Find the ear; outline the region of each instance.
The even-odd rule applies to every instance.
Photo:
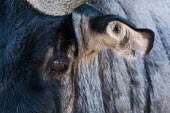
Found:
[[[99,50],[104,49],[111,49],[114,51],[118,54],[126,58],[132,58],[134,57],[136,53],[138,53],[144,56],[145,55],[149,53],[153,47],[154,39],[154,33],[152,30],[146,29],[138,29],[130,22],[129,21],[117,16],[113,15],[107,15],[105,16],[100,16],[89,19],[86,19],[82,20],[82,31],[83,39],[81,49],[83,51],[81,55],[85,55],[88,56],[92,53],[97,53]]]
[[[115,40],[117,40],[117,45],[114,49],[113,47],[112,49],[117,51],[118,53],[124,55],[122,56],[129,57],[134,56],[135,53],[139,53],[144,56],[145,55],[146,55],[150,52],[153,47],[154,39],[154,32],[152,30],[146,29],[138,29],[131,26],[121,21],[116,20],[116,21],[109,22],[106,28],[106,32],[109,36]]]

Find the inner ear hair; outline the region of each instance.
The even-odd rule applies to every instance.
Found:
[[[134,49],[138,49],[137,52],[138,52],[142,55],[144,55],[148,54],[153,47],[154,37],[154,32],[152,30],[146,29],[141,29],[133,28],[126,24],[120,21],[116,21],[118,20],[114,21],[113,21],[109,23],[106,30],[107,30],[106,32],[108,33],[110,37],[118,41],[119,43],[118,45],[122,47],[126,44],[127,44],[128,41],[133,42],[130,44],[134,44],[130,46],[138,46],[138,47]]]

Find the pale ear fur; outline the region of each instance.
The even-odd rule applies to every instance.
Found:
[[[82,58],[86,58],[87,60],[91,59],[102,49],[111,49],[115,51],[120,55],[126,58],[133,57],[134,57],[135,53],[140,53],[141,55],[145,55],[148,53],[149,53],[153,46],[154,34],[151,30],[145,29],[139,29],[133,28],[126,24],[118,20],[109,22],[107,26],[106,25],[106,30],[100,33],[98,32],[93,31],[89,26],[89,21],[85,20],[82,20],[82,34],[83,36],[81,44],[82,45],[79,51],[81,59]]]
[[[149,53],[153,46],[154,37],[154,33],[151,30],[147,29],[138,29],[129,27],[129,26],[122,22],[118,21],[113,21],[109,23],[106,30],[109,36],[114,39],[118,41],[118,47],[113,49],[124,49],[120,47],[123,45],[119,45],[123,43],[124,45],[129,44],[130,47],[132,47],[131,49],[135,50],[135,52],[142,54],[140,55],[145,55]],[[125,42],[124,38],[128,39],[128,41],[126,40],[128,42]]]

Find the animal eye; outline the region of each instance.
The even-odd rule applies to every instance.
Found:
[[[54,60],[51,65],[51,69],[52,71],[61,72],[66,71],[68,67],[68,61],[67,61],[60,59],[58,60]]]

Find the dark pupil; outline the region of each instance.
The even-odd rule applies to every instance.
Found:
[[[51,69],[54,71],[65,71],[66,70],[68,66],[66,61],[60,60],[54,60],[52,63]]]

